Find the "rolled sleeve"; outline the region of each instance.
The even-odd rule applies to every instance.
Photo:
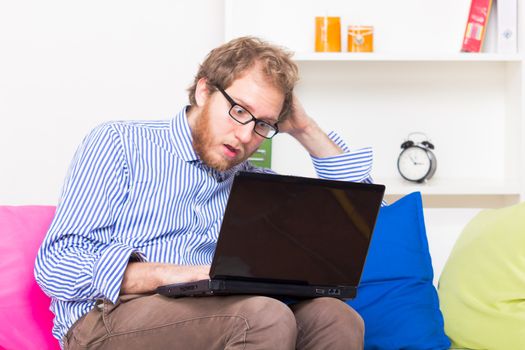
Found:
[[[328,135],[332,141],[345,152],[336,156],[321,158],[311,156],[316,173],[321,178],[346,181],[359,182],[371,182],[370,176],[373,160],[373,152],[371,147],[367,147],[355,150],[350,150],[345,142],[337,134],[331,131]]]
[[[93,285],[96,290],[108,300],[114,303],[116,302],[120,293],[120,289],[125,270],[131,257],[138,257],[142,262],[147,260],[144,254],[131,247],[125,245],[121,243],[113,243],[100,251],[100,256],[94,267],[93,278]]]
[[[60,202],[49,230],[38,252],[35,263],[35,276],[42,289],[51,297],[64,301],[77,301],[104,298],[114,301],[118,295],[123,274],[130,257],[136,251],[119,241],[115,226],[116,217],[127,197],[129,186],[128,168],[118,133],[110,124],[104,124],[91,132],[77,151],[64,186]]]

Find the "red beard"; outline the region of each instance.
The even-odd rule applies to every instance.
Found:
[[[245,161],[248,157],[242,156],[246,153],[242,145],[238,155],[232,159],[228,159],[219,155],[211,150],[218,145],[213,145],[213,141],[210,137],[212,128],[209,108],[209,104],[205,104],[200,114],[196,118],[195,124],[192,133],[194,150],[202,161],[208,166],[219,171],[225,171]]]

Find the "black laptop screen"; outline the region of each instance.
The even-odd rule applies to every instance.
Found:
[[[242,173],[236,176],[225,213],[211,271],[211,276],[266,280],[293,281],[314,285],[340,285],[357,286],[362,272],[376,218],[384,192],[384,185],[377,185],[264,174]]]

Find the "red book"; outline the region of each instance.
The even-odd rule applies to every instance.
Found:
[[[472,0],[469,13],[461,51],[464,52],[481,52],[484,38],[492,3],[492,0]]]

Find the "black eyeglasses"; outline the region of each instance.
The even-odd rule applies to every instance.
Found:
[[[238,104],[221,88],[217,86],[217,88],[228,101],[231,105],[229,112],[230,117],[239,123],[245,125],[253,121],[254,123],[254,127],[253,129],[255,133],[267,139],[270,139],[278,133],[277,123],[273,125],[266,122],[262,120],[256,118],[244,107]]]

